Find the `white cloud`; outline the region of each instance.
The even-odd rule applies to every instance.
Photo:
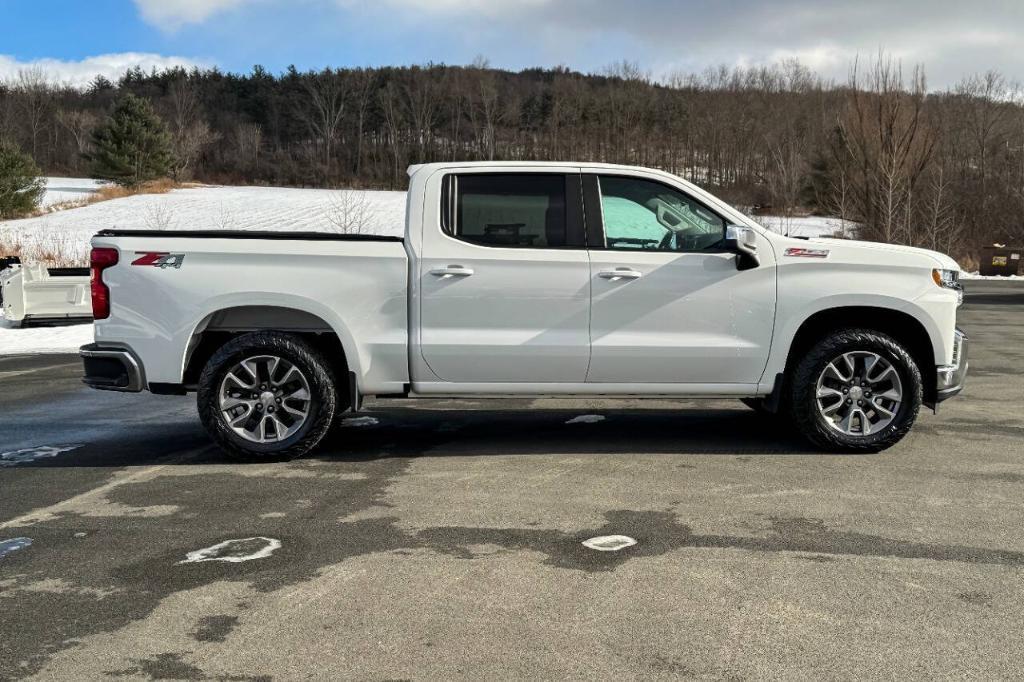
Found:
[[[0,55],[0,82],[17,78],[19,72],[28,69],[37,69],[42,71],[49,80],[75,87],[85,87],[98,75],[102,75],[114,81],[121,77],[127,69],[138,66],[147,71],[155,68],[159,70],[175,67],[209,66],[206,62],[182,57],[157,55],[159,54],[130,52],[92,56],[79,61],[67,61],[55,59],[42,59],[27,61],[19,61],[10,56]]]
[[[553,3],[555,0],[377,0],[382,3],[400,9],[429,14],[456,13],[463,15],[475,15],[492,16],[530,10]],[[360,0],[336,0],[337,4],[349,9],[362,7],[366,4]]]
[[[162,29],[173,30],[186,24],[201,23],[214,14],[252,3],[254,0],[133,0],[143,19],[149,23]]]

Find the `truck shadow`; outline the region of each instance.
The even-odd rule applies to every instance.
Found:
[[[715,455],[746,457],[789,455],[823,455],[790,430],[782,420],[762,416],[746,409],[501,409],[446,409],[388,406],[347,415],[319,446],[303,458],[327,462],[354,463],[378,460],[427,457],[465,457],[609,455],[664,455],[668,456]],[[85,441],[63,453],[45,448],[27,448],[18,458],[0,466],[0,474],[24,468],[114,468],[156,465],[247,465],[228,458],[209,438],[197,420],[190,418],[143,426]]]
[[[796,455],[821,454],[777,419],[764,417],[746,409],[682,409],[678,410],[616,409],[571,410],[559,409],[461,410],[410,408],[399,407],[369,411],[350,416],[319,448],[306,457],[327,460],[350,460],[413,457],[606,454],[613,455]]]

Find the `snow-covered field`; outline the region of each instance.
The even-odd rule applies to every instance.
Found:
[[[403,235],[406,193],[400,192],[294,189],[282,188],[206,186],[176,190],[165,194],[137,195],[49,213],[39,217],[0,222],[0,244],[22,244],[30,252],[59,251],[84,263],[87,259],[89,239],[99,230],[110,228],[180,230],[245,230],[355,232],[388,235]],[[89,190],[88,181],[52,179],[53,183],[45,201],[53,204]]]

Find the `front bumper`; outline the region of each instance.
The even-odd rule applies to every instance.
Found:
[[[955,331],[953,364],[945,365],[937,367],[936,403],[952,398],[962,391],[964,386],[968,367],[968,338],[962,330],[958,329]]]
[[[80,347],[80,353],[84,367],[83,383],[95,389],[128,392],[141,392],[146,385],[140,363],[130,351],[122,348],[101,347],[95,343]]]

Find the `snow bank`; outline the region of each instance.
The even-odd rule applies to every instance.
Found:
[[[1024,276],[1020,275],[994,275],[984,276],[976,271],[971,273],[964,272],[961,274],[960,279],[965,280],[992,280],[996,281],[1005,280],[1024,280]]]
[[[199,187],[172,191],[166,194],[138,195],[55,212],[33,218],[0,222],[0,242],[20,243],[32,250],[55,250],[86,262],[90,238],[99,230],[112,228],[178,230],[243,230],[349,232],[403,236],[406,192],[325,190],[249,187]],[[79,190],[89,190],[88,181],[63,179],[53,184],[53,197],[71,196]],[[356,222],[360,227],[349,227]]]
[[[2,311],[0,311],[0,355],[51,353],[77,353],[80,346],[93,342],[93,325],[89,323],[64,326],[16,328],[3,317]]]

